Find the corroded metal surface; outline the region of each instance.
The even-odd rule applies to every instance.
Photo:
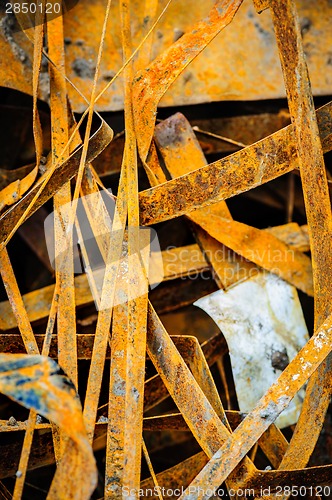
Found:
[[[203,206],[207,206],[254,188],[279,176],[299,167],[296,151],[296,145],[293,126],[290,125],[278,132],[224,159],[215,162],[182,176],[181,178],[147,190],[140,193],[141,221],[143,225],[162,221],[185,214]],[[323,151],[328,152],[332,147],[331,122],[331,103],[317,111]],[[247,168],[242,168],[243,164]]]
[[[196,62],[186,69],[163,99],[161,105],[169,106],[225,100],[261,99],[281,97],[285,96],[271,17],[268,9],[259,16],[250,0],[245,1],[229,30],[212,42],[208,51],[201,54]],[[67,64],[66,74],[85,96],[89,95],[95,64],[105,3],[101,0],[79,0],[74,8],[67,13],[64,20]],[[332,80],[332,67],[330,63],[331,27],[329,20],[331,16],[331,4],[326,0],[299,0],[297,3],[301,20],[305,46],[313,82],[314,95],[329,94]],[[11,23],[15,21],[11,18],[3,21],[3,34],[0,38],[0,63],[8,68],[0,83],[32,94],[31,75],[32,47],[21,32],[12,33]],[[214,2],[210,1],[198,3],[194,0],[181,0],[172,4],[159,23],[153,38],[153,59],[191,28],[193,24],[207,15]],[[117,4],[111,6],[111,16],[118,21],[111,24],[106,39],[107,50],[104,54],[98,86],[98,92],[109,82],[121,65],[120,25]],[[117,82],[100,100],[98,106],[100,110],[110,110],[123,109],[122,82]],[[135,48],[142,39],[141,32],[144,21],[144,3],[137,1],[132,2],[135,15],[133,31]],[[85,110],[85,102],[74,89],[68,88],[75,112]],[[43,73],[42,95],[47,99],[47,73]],[[159,2],[158,12],[165,3]],[[93,24],[97,29],[86,29]],[[250,50],[246,49],[250,39]]]
[[[62,18],[38,20],[35,30],[15,31],[10,20],[2,15],[1,59],[9,68],[7,75],[0,71],[0,83],[32,93],[32,135],[36,157],[32,170],[25,167],[3,181],[6,210],[1,215],[0,270],[8,300],[0,302],[0,391],[30,410],[29,416],[17,405],[15,416],[0,418],[0,438],[5,441],[0,458],[0,478],[5,480],[17,471],[14,483],[0,484],[0,494],[6,495],[6,485],[12,487],[14,499],[24,498],[25,477],[30,470],[56,463],[56,472],[47,479],[47,499],[89,500],[96,484],[95,450],[100,480],[94,496],[112,498],[149,496],[149,488],[170,487],[170,498],[207,499],[220,487],[234,497],[277,497],[279,487],[288,498],[289,486],[316,488],[331,483],[331,464],[307,466],[323,427],[331,392],[332,321],[331,316],[332,223],[328,184],[331,176],[325,167],[323,154],[332,150],[332,104],[326,104],[315,112],[305,56],[306,51],[315,94],[325,94],[331,82],[329,1],[299,2],[300,20],[293,0],[204,2],[191,8],[191,3],[125,0],[108,2],[82,0]],[[315,320],[309,341],[293,347],[290,360],[278,360],[278,378],[268,379],[268,388],[254,408],[245,414],[236,411],[236,377],[246,376],[247,392],[252,388],[251,374],[244,369],[232,372],[227,356],[237,345],[228,346],[222,331],[213,337],[208,317],[197,321],[192,302],[214,292],[232,297],[240,311],[229,310],[227,320],[236,325],[244,312],[239,295],[252,273],[284,280],[281,305],[294,301],[297,311],[288,322],[304,323],[295,287],[315,300]],[[294,171],[302,185],[307,222],[305,226],[292,223],[263,230],[233,219],[225,201]],[[224,119],[220,130],[195,131],[183,115],[176,114],[156,126],[157,106],[226,99],[254,99],[287,95],[289,110],[272,119],[268,111],[255,133],[228,138],[222,126],[233,136],[235,125],[246,126],[247,117]],[[48,210],[52,198],[58,211],[67,203],[70,211],[55,227],[56,250],[67,253],[65,261],[57,260],[53,277],[45,263],[45,248],[34,241],[30,246],[51,279],[22,292],[11,254],[17,230],[39,207]],[[148,291],[150,241],[140,227],[159,223],[164,280],[156,290]],[[288,344],[281,318],[262,290],[259,296],[253,293],[248,308],[263,308],[256,325],[274,345],[267,316],[273,314],[273,326]],[[113,130],[99,115],[97,128],[92,128],[95,109],[125,109],[125,135],[119,135],[103,157],[101,153],[113,139]],[[42,130],[37,104],[37,93],[46,98],[48,73],[50,81],[51,149],[47,158],[43,158]],[[294,398],[300,403],[302,387],[308,384],[299,422],[284,435],[275,424]],[[76,209],[81,195],[100,263],[99,274],[95,274]],[[72,242],[75,227],[86,274],[74,277]],[[295,174],[290,178],[286,220],[293,220]],[[116,197],[105,188],[97,171],[117,185]],[[203,152],[217,154],[233,153],[208,164]],[[210,335],[195,338],[201,320]],[[41,50],[47,50],[50,63],[46,74]],[[158,462],[158,475],[154,464],[165,451],[172,461]],[[110,214],[102,194],[113,200],[114,213]],[[85,111],[77,125],[71,109]],[[63,375],[52,357],[56,357],[72,380]],[[146,36],[145,45],[132,55],[140,40]],[[182,314],[182,328],[177,320],[174,310]],[[85,96],[75,94],[72,81]],[[82,139],[78,133],[86,115]],[[256,331],[248,324],[248,337]],[[50,421],[41,421],[36,412]],[[76,388],[84,404],[80,406]],[[45,32],[48,46],[43,46]]]

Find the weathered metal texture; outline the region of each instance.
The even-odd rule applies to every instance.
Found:
[[[175,217],[205,205],[209,205],[253,188],[292,170],[298,166],[296,155],[292,125],[251,146],[223,160],[218,161],[182,177],[181,182],[177,181],[168,182],[165,186],[155,187],[140,193],[141,224],[150,224]],[[66,182],[67,178],[71,178],[77,173],[81,149],[73,153],[68,161],[58,167],[40,196],[22,220],[32,214],[44,203]],[[0,237],[0,241],[4,242],[11,234],[16,225],[20,220],[42,184],[42,177],[32,188],[25,197],[1,216],[2,231]],[[317,117],[322,141],[323,151],[328,153],[332,148],[332,120],[330,110],[332,105],[328,104],[317,110]],[[88,161],[92,161],[107,145],[113,137],[112,131],[103,120],[100,127],[91,139],[88,156]],[[224,186],[220,179],[221,175],[225,177],[235,177]],[[204,181],[205,176],[213,186],[206,192]],[[253,165],[244,172],[241,166],[244,164]],[[261,164],[263,159],[267,166]],[[185,198],[181,192],[186,192]],[[279,158],[277,163],[274,158]]]
[[[181,73],[207,46],[220,32],[230,24],[243,0],[218,0],[213,6],[205,19],[195,24],[191,29],[153,61],[151,65],[136,76],[133,88],[133,97],[135,101],[134,114],[135,127],[137,136],[137,145],[142,161],[145,161],[151,144],[158,104],[161,98]],[[149,92],[151,87],[155,89],[153,93]],[[165,65],[169,68],[165,73]]]
[[[222,422],[211,404],[190,372],[161,323],[153,308],[149,305],[148,316],[148,343],[147,347],[148,353],[162,379],[193,434],[206,454],[211,457],[218,446],[226,440],[230,434],[230,428],[225,416]],[[243,468],[240,475],[238,469],[228,480],[232,488],[237,484],[242,484],[244,478],[253,474],[256,469],[251,461],[247,457],[242,464]],[[193,397],[195,401],[195,407],[190,403]]]
[[[75,299],[73,248],[73,236],[70,227],[70,220],[71,212],[68,208],[71,203],[71,187],[69,179],[54,196],[54,227],[55,259],[55,270],[56,284],[59,293],[57,319],[58,345],[58,355],[59,363],[77,387],[78,380]],[[69,152],[62,153],[69,139],[69,131],[68,108],[66,94],[66,82],[63,76],[51,65],[49,69],[50,80],[51,138],[52,164],[55,168],[58,161],[65,162],[68,158]],[[50,56],[59,68],[64,68],[64,57],[63,24],[61,16],[47,23],[48,51]],[[66,252],[62,251],[66,247]]]
[[[266,270],[273,272],[308,294],[313,295],[311,262],[307,256],[288,247],[269,232],[263,232],[252,227],[233,221],[225,202],[221,201],[207,208],[199,209],[187,216],[200,227],[194,231],[207,259],[211,264],[217,281],[220,287],[225,288],[260,272],[253,263]],[[179,177],[207,163],[188,121],[179,112],[156,127],[155,136],[166,166],[172,177]],[[207,235],[200,228],[206,230]]]
[[[59,164],[45,186],[43,187],[48,174],[47,170],[42,177],[41,176],[27,194],[23,197],[20,204],[16,204],[5,212],[1,217],[1,224],[2,228],[0,240],[2,244],[11,237],[17,226],[24,222],[27,217],[33,213],[49,199],[67,182],[76,175],[78,170],[82,151],[81,146],[72,153],[67,161]],[[109,143],[114,135],[112,130],[103,119],[98,129],[90,139],[87,161],[92,161]],[[29,207],[29,213],[26,212]],[[36,196],[36,200],[32,203]]]
[[[188,170],[188,163],[194,166],[204,163],[204,157],[198,155],[198,151],[197,144],[193,135],[190,136],[186,122],[181,116],[176,116],[167,120],[156,128],[156,137],[159,148],[161,149],[166,166],[173,175],[178,176],[185,174]],[[216,223],[211,216],[215,213],[218,214],[218,208],[223,217],[222,221],[223,225],[221,228],[228,235],[233,233],[228,226],[232,224],[229,221],[229,214],[225,209],[224,202],[220,202],[212,205],[213,210],[197,209],[190,217],[196,222],[197,219],[196,214],[202,213],[203,219],[206,215],[206,228],[208,232],[211,226],[215,232]],[[206,477],[205,482],[200,484],[202,491],[211,485]],[[196,499],[199,490],[197,488],[194,496]],[[252,238],[248,238],[249,246],[252,242]],[[280,466],[282,458],[282,454],[278,461]],[[198,222],[200,225],[200,220],[198,217]],[[246,245],[248,249],[248,243]]]
[[[166,387],[162,382],[160,375],[156,375],[146,381],[145,386],[145,395],[144,405],[145,411],[149,410],[165,399],[170,396],[170,395]],[[227,352],[227,348],[223,335],[219,334],[204,342],[201,347],[208,367],[212,365]],[[191,356],[187,346],[187,337],[173,336],[171,337],[173,342],[188,364],[188,365],[192,364]]]
[[[191,337],[173,337],[174,343],[183,354],[184,358],[188,364],[194,366],[195,353],[200,352],[201,363],[213,364],[225,351],[225,346],[221,334],[205,342],[201,349],[196,340]],[[147,380],[145,386],[145,410],[147,410],[163,400],[169,394],[163,385],[159,376],[155,376],[151,380]],[[183,419],[176,416],[174,420],[164,417],[160,417],[158,422],[158,418],[150,419],[148,418],[143,421],[143,426],[145,430],[172,429],[189,430]],[[29,469],[46,465],[54,461],[52,447],[45,441],[41,448],[46,451],[40,457],[40,462],[35,463],[34,458],[36,451],[33,447],[31,453],[32,458]],[[27,422],[18,422],[11,426],[9,421],[0,421],[0,431],[15,433],[27,429]],[[94,438],[94,449],[99,449],[105,445],[100,443],[102,436],[106,436],[105,423],[98,425],[97,421]],[[0,477],[7,477],[12,469],[12,460],[6,466],[4,461],[0,468]],[[51,429],[51,424],[36,424],[35,429]],[[238,424],[239,420],[234,412],[230,412],[231,422],[234,427],[234,418]],[[160,393],[158,399],[155,398],[160,387]],[[123,387],[122,384],[116,388],[120,391]],[[112,399],[116,398],[116,394],[112,393]],[[7,454],[7,451],[3,450],[4,458]],[[117,316],[118,306],[114,311]],[[12,442],[12,446],[16,446],[16,442]],[[201,383],[205,384],[204,378]],[[101,410],[100,414],[105,414]],[[114,454],[111,458],[115,459]]]
[[[140,192],[141,224],[146,225],[163,221],[186,214],[198,208],[208,206],[259,186],[299,167],[293,125],[289,126],[246,148],[225,158],[200,168],[195,171],[156,187]],[[332,120],[330,112],[332,106],[330,103],[316,111],[323,149],[325,153],[332,149]]]
[[[1,370],[0,379],[0,388],[1,392],[57,423],[61,429],[66,429],[67,440],[65,452],[62,458],[61,464],[57,469],[48,495],[48,499],[64,498],[64,486],[61,482],[69,469],[72,475],[66,479],[67,496],[72,497],[74,490],[79,491],[78,498],[88,498],[92,493],[96,485],[97,471],[93,453],[89,446],[83,421],[80,403],[72,383],[62,373],[58,365],[53,361],[44,356],[34,355],[17,355],[1,354],[0,359]],[[83,469],[85,477],[83,480]],[[81,465],[85,466],[81,470]]]
[[[269,10],[258,16],[250,0],[245,1],[229,30],[218,37],[190,68],[186,69],[163,99],[161,105],[168,106],[225,100],[262,99],[281,97],[285,95]],[[103,18],[104,4],[102,0],[79,0],[76,6],[65,15],[64,22],[66,45],[66,74],[85,96],[89,96],[98,48],[100,24]],[[303,30],[305,47],[312,76],[314,94],[321,95],[330,93],[332,77],[329,48],[331,44],[331,7],[328,1],[298,0],[298,6]],[[2,17],[3,34],[0,38],[0,65],[7,68],[0,81],[1,85],[32,93],[32,73],[31,69],[32,46],[22,32],[13,32],[12,25],[15,19]],[[196,22],[206,16],[213,4],[212,0],[199,3],[194,1],[182,0],[171,5],[159,23],[153,38],[153,59],[172,44]],[[98,86],[98,92],[105,86],[121,65],[120,23],[116,3],[111,8],[111,17],[118,22],[110,23]],[[116,82],[100,100],[97,107],[101,110],[114,110],[123,108],[122,82]],[[136,14],[133,25],[134,47],[140,42],[145,13],[143,3],[137,0],[132,4]],[[75,90],[70,88],[69,92],[74,111],[83,111],[86,107],[84,101]],[[41,95],[47,100],[47,73],[43,71]],[[91,22],[96,26],[96,30],[85,29]],[[250,51],[246,50],[246,40],[250,40]]]
[[[314,108],[308,72],[301,37],[299,20],[293,0],[288,0],[282,3],[277,0],[272,0],[270,4],[284,77],[291,119],[295,130],[301,177],[307,217],[312,259],[315,296],[315,324],[317,329],[331,313],[332,224],[331,205],[320,138]],[[331,388],[331,355],[318,369],[309,382],[301,414],[290,445],[281,464],[281,468],[294,468],[306,466],[319,436],[330,400]],[[305,436],[310,428],[310,444],[303,445],[306,440]]]
[[[291,119],[293,124],[298,155],[298,163],[301,175],[310,238],[313,267],[314,285],[316,297],[316,322],[317,326],[326,318],[330,311],[331,303],[331,281],[330,276],[332,264],[332,238],[331,234],[332,224],[331,207],[322,148],[311,91],[310,82],[301,37],[299,21],[293,0],[287,0],[287,2],[274,1],[270,2],[285,82]],[[324,247],[324,252],[320,251]]]
[[[112,231],[109,235],[102,204],[96,211],[87,203],[85,207],[90,213],[90,223],[106,268],[96,323],[93,345],[83,354],[91,360],[83,413],[68,422],[68,432],[81,449],[68,444],[63,454],[53,431],[55,457],[62,456],[48,498],[65,498],[68,481],[69,498],[88,498],[96,478],[90,446],[96,437],[96,446],[106,446],[105,498],[118,498],[121,485],[139,489],[142,430],[168,430],[168,438],[179,432],[183,443],[188,428],[204,452],[156,477],[145,443],[143,447],[154,485],[165,479],[172,485],[190,486],[180,498],[208,498],[211,490],[224,482],[233,489],[251,486],[257,496],[266,485],[272,489],[284,484],[321,485],[330,481],[331,466],[304,469],[321,427],[331,389],[329,363],[325,362],[332,349],[330,302],[331,216],[322,153],[332,150],[332,122],[331,103],[317,111],[318,129],[301,45],[300,30],[291,1],[270,0],[284,73],[292,125],[218,162],[203,166],[206,162],[189,127],[187,136],[193,144],[160,144],[167,168],[178,178],[168,181],[161,170],[155,145],[150,146],[157,106],[162,95],[217,33],[231,22],[241,2],[226,0],[197,7],[206,11],[209,21],[190,22],[191,29],[154,60],[148,68],[151,39],[136,61],[128,60],[132,52],[130,10],[137,7],[137,19],[133,24],[135,41],[144,35],[154,19],[143,20],[143,9],[135,2],[124,0],[120,2],[122,47],[127,64],[125,71],[125,100],[126,138]],[[145,270],[140,258],[123,270],[118,262],[126,247],[130,257],[140,254],[138,223],[151,224],[184,215],[193,218],[201,250],[196,270],[206,270],[204,251],[210,249],[215,257],[208,259],[213,272],[219,268],[214,254],[223,243],[244,258],[268,245],[274,249],[294,251],[294,263],[284,258],[281,276],[311,294],[309,259],[300,252],[308,251],[308,242],[300,228],[263,231],[232,221],[224,200],[269,181],[296,168],[300,168],[308,218],[308,231],[313,260],[316,324],[314,335],[285,369],[252,411],[245,416],[224,411],[208,365],[227,350],[221,334],[202,346],[190,337],[171,338],[148,299]],[[5,245],[26,218],[78,176],[74,194],[99,193],[100,179],[88,163],[112,140],[112,130],[103,122],[94,136],[89,137],[93,105],[98,90],[94,84],[83,147],[76,136],[72,144],[78,147],[67,162],[46,165],[47,171],[14,206],[2,216],[1,271],[15,317],[3,320],[4,328],[19,327],[24,346],[28,352],[39,352],[39,345],[30,325],[31,320],[49,317],[43,342],[43,354],[50,349],[60,284],[31,293],[25,300],[37,312],[26,309],[12,270]],[[159,295],[151,293],[162,311],[178,308],[213,290],[216,283],[179,283],[175,278],[192,273],[195,247],[190,247],[190,262],[184,266],[178,251],[173,252],[177,268],[168,272]],[[301,417],[290,445],[273,424],[308,379],[309,385]],[[36,104],[42,27],[35,31],[33,68],[34,120],[37,165],[40,159],[41,145]],[[96,35],[85,31],[79,44],[68,41],[67,48],[82,50],[83,56],[66,62],[90,84],[96,69],[87,65],[84,40]],[[257,27],[251,3],[246,2],[235,17],[235,22],[244,12],[247,24],[260,32],[261,63],[266,66],[267,48],[273,40],[268,31]],[[181,413],[144,420],[142,411],[154,408],[169,395]],[[32,412],[26,425],[20,422],[17,429],[26,429],[21,462],[25,476],[36,421]],[[108,354],[111,359],[110,391],[107,405],[99,407],[105,361]],[[138,194],[137,144],[152,188]],[[259,471],[253,463],[258,444],[277,471]],[[65,430],[68,414],[57,405],[44,413]],[[93,301],[81,276],[75,281],[82,286],[75,305],[86,305]],[[320,0],[321,9],[302,27],[311,33],[312,18],[328,24],[322,13],[330,10],[325,1]],[[6,39],[16,56],[24,56],[7,24]],[[88,465],[89,478],[76,493],[78,462],[83,473]],[[239,43],[239,35],[233,22],[224,32],[235,35],[236,45],[247,52],[247,46]],[[55,109],[53,119],[66,108],[65,88],[62,80],[60,108]],[[53,362],[49,359],[35,383],[48,377]],[[151,371],[151,361],[158,373],[144,383],[145,365]],[[76,379],[76,354],[70,356],[67,349],[69,367]],[[200,68],[207,91],[214,77],[203,72],[203,64]],[[97,12],[96,23],[104,11],[97,0],[90,5]],[[83,1],[75,12],[87,7],[79,22],[92,12]],[[99,98],[100,105],[108,106],[113,93]],[[112,311],[116,294],[122,294],[124,301]],[[62,135],[55,125],[52,140],[60,143]],[[16,478],[16,493],[20,496],[24,479]],[[230,62],[243,82],[248,78],[234,63]],[[74,306],[61,306],[74,319]],[[270,271],[266,260],[251,259]],[[153,0],[144,4],[155,12],[157,3]],[[190,77],[185,85],[178,79],[176,85],[191,89]],[[0,428],[9,436],[8,424],[0,421]],[[40,462],[52,463],[47,451]],[[66,115],[58,118],[67,130]],[[261,10],[267,4],[257,0],[256,7]],[[241,94],[241,88],[234,85],[231,92]],[[66,399],[65,410],[76,403]],[[175,156],[182,156],[172,172]],[[125,227],[127,219],[130,230],[126,240]],[[105,237],[100,237],[99,228],[106,228]],[[255,95],[265,81],[261,76]],[[117,278],[122,273],[127,279],[127,284]],[[63,327],[58,340],[66,340]],[[309,430],[313,438],[304,446]],[[0,308],[6,313],[9,307],[6,302]],[[235,41],[225,38],[227,48]],[[141,71],[134,80],[133,68]],[[144,288],[143,294],[137,294],[141,283]],[[49,380],[43,387],[44,393],[50,385]],[[156,87],[144,88],[151,81]],[[44,301],[35,307],[39,296]],[[148,246],[141,260],[147,258]],[[295,233],[302,235],[293,242]],[[170,264],[165,253],[164,263]]]
[[[164,281],[170,281],[182,277],[196,275],[208,269],[209,265],[205,259],[202,251],[197,244],[192,244],[184,247],[170,248],[162,252],[163,265],[164,269]],[[47,317],[49,313],[52,301],[54,290],[54,285],[48,286],[28,293],[22,296],[23,300],[30,322],[35,322]],[[273,234],[292,248],[302,252],[309,250],[309,246],[308,239],[304,231],[305,227],[300,228],[296,223],[268,228],[265,230]],[[76,308],[93,303],[93,299],[88,281],[86,275],[84,274],[75,277],[74,283],[75,287],[75,298]],[[6,331],[17,327],[17,323],[9,302],[0,302],[0,331]],[[152,301],[157,304],[158,312],[166,312],[168,308],[173,309],[177,306],[167,299],[167,293],[165,289],[160,290],[157,288],[151,292]],[[6,342],[6,337],[1,336],[0,340],[5,348]],[[78,357],[84,357],[79,346],[78,344]],[[161,293],[164,304],[159,303],[158,297]],[[186,303],[192,303],[195,298],[188,298]],[[170,294],[172,293],[172,284],[168,283]],[[179,300],[178,308],[185,303]],[[186,282],[182,280],[182,286],[185,287]],[[216,242],[219,250],[220,244]],[[199,298],[199,290],[196,297]],[[213,291],[210,287],[208,290]],[[177,282],[175,286],[179,286]],[[16,349],[14,345],[12,349]]]
[[[227,441],[228,446],[223,446],[222,450],[227,454],[227,461],[218,453],[207,465],[191,485],[197,488],[193,498],[203,498],[203,492],[210,488],[219,486],[228,476],[239,461],[249,450],[253,444],[285,407],[303,384],[329,353],[331,349],[331,342],[330,321],[325,323],[319,332],[308,343],[285,370],[256,407]],[[150,328],[148,338],[148,351],[176,403],[190,428],[203,447],[208,446],[205,442],[205,431],[209,435],[209,429],[213,422],[213,410],[209,410],[210,417],[206,422],[203,415],[198,418],[200,431],[198,436],[195,431],[197,420],[196,412],[200,412],[200,398],[196,392],[195,385],[190,381],[191,391],[191,398],[195,394],[196,405],[193,409],[185,395],[191,376],[186,372],[181,360],[172,346],[155,313],[150,308],[149,313]],[[244,470],[244,464],[232,476],[237,482],[237,486],[241,485],[241,474]],[[214,442],[215,444],[219,431],[222,437],[227,429],[222,430],[219,425],[214,430]],[[224,467],[227,471],[221,477],[220,472]],[[217,474],[216,479],[211,481],[212,474]],[[206,417],[207,405],[206,401],[204,414]],[[176,375],[177,383],[171,382]],[[182,390],[182,382],[184,383],[186,390]],[[208,425],[204,431],[202,425]],[[299,376],[294,379],[294,373]],[[209,466],[213,472],[209,473]],[[245,475],[247,482],[249,477]]]
[[[157,126],[155,130],[155,137],[158,148],[162,155],[165,165],[172,177],[179,177],[206,164],[206,160],[193,132],[189,123],[184,116],[178,113]],[[206,259],[211,264],[216,281],[221,288],[226,288],[243,277],[239,275],[239,266],[244,275],[249,274],[256,267],[251,263],[240,259],[228,248],[224,245],[222,241],[217,241],[209,235],[210,224],[205,229],[207,233],[199,227],[195,228],[196,239],[202,248]],[[222,201],[214,205],[213,209],[222,217],[226,220],[232,219],[225,201]],[[195,216],[201,212],[205,213],[206,209],[198,210],[193,216],[189,216],[189,220],[197,223],[197,219]]]
[[[196,499],[206,499],[211,496],[210,492],[221,484],[226,479],[268,427],[288,405],[292,398],[331,352],[332,346],[332,320],[330,316],[282,373],[276,382],[270,388],[260,401],[256,407],[244,420],[218,451],[214,455],[181,496],[181,498]]]

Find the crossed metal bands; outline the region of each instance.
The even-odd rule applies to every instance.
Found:
[[[243,0],[218,0],[207,15],[150,62],[154,24],[158,22],[158,0],[146,0],[146,8],[155,14],[147,20],[140,51],[135,51],[131,40],[131,6],[129,0],[120,0],[120,11],[123,60],[125,126],[124,151],[117,170],[120,176],[115,198],[116,214],[110,231],[102,194],[104,188],[95,163],[107,147],[117,140],[110,126],[94,109],[103,93],[96,89],[111,1],[107,3],[99,53],[83,118],[77,124],[69,102],[64,62],[63,17],[40,19],[33,28],[23,30],[33,51],[31,87],[36,164],[20,183],[8,188],[1,217],[1,274],[9,300],[0,304],[0,391],[30,410],[28,421],[0,420],[0,433],[13,436],[0,449],[0,478],[16,477],[13,498],[21,498],[27,471],[56,462],[56,471],[46,498],[51,499],[90,499],[97,485],[97,470],[93,452],[105,451],[104,498],[146,498],[154,487],[156,497],[162,498],[163,488],[174,492],[166,498],[207,499],[222,487],[236,498],[287,498],[304,488],[308,498],[324,495],[324,486],[331,485],[332,465],[307,466],[322,430],[331,397],[332,303],[332,231],[331,206],[323,154],[332,150],[332,102],[315,111],[297,11],[293,0],[253,0],[258,13],[268,8],[271,12],[292,124],[209,165],[189,121],[180,112],[156,124],[157,105],[172,84],[214,38],[235,19]],[[187,335],[169,336],[158,315],[182,307],[219,289],[228,290],[260,270],[271,272],[314,299],[314,330],[309,340],[283,370],[252,411],[246,413],[224,408],[209,367],[221,363],[229,348],[221,332],[200,344],[195,336]],[[68,250],[55,262],[55,284],[21,295],[6,247],[16,231],[52,198],[56,210],[69,203],[72,208],[54,228],[55,248]],[[297,169],[301,178],[307,221],[305,228],[292,224],[261,230],[233,220],[226,204],[227,200]],[[197,241],[187,249],[186,262],[181,262],[181,248],[161,252],[168,289],[148,291],[146,269],[149,252],[142,252],[139,260],[129,260],[126,268],[118,264],[125,244],[129,257],[140,254],[140,227],[152,225],[185,215]],[[75,209],[79,196],[88,200],[84,204],[105,268],[94,333],[81,333],[76,321],[76,307],[93,306],[92,273],[74,276],[72,243]],[[142,431],[191,433],[202,450],[167,470],[155,474]],[[42,167],[41,130],[37,102],[44,34],[47,32],[52,148]],[[307,383],[300,415],[289,441],[274,422]],[[172,280],[207,268],[213,273],[213,282],[172,287]],[[147,415],[170,395],[178,410],[169,414]],[[78,383],[80,360],[90,361],[86,390]],[[260,471],[253,462],[258,446],[272,466]],[[138,192],[138,165],[145,170],[151,188]],[[106,402],[101,398],[104,368],[109,365],[108,397]],[[281,251],[277,269],[263,250]],[[141,480],[142,453],[150,471],[149,479]],[[31,325],[45,320],[46,330],[35,335]],[[12,498],[4,485],[0,482],[0,498]],[[24,14],[16,14],[18,24],[24,26]],[[78,127],[86,116],[82,138]],[[100,123],[92,134],[92,118]],[[170,258],[174,264],[168,273],[167,263]],[[91,194],[96,197],[93,205],[88,201]],[[84,400],[83,409],[76,393]],[[147,366],[152,374],[146,379]]]

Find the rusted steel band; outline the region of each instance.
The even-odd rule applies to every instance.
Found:
[[[332,350],[332,315],[328,319],[319,330],[307,343],[281,374],[277,380],[270,388],[257,405],[248,415],[224,444],[214,455],[198,475],[187,490],[181,495],[181,499],[206,499],[211,496],[205,494],[207,487],[211,491],[225,481],[239,463],[269,426],[288,405],[293,397]],[[192,493],[193,489],[196,493]]]
[[[82,150],[82,145],[69,157],[69,159],[58,166],[55,171],[31,209],[27,217],[31,215],[41,206],[47,201],[68,181],[76,175],[79,167]],[[44,177],[42,176],[34,185],[30,190],[18,203],[14,205],[1,216],[0,223],[2,228],[0,238],[0,243],[3,244],[29,205],[43,183]],[[98,129],[91,137],[87,157],[87,162],[93,161],[110,142],[113,136],[113,131],[103,119]]]
[[[315,297],[315,322],[316,328],[324,321],[331,312],[332,284],[332,222],[331,205],[321,142],[319,133],[303,46],[300,25],[294,0],[270,0],[269,4],[271,11],[285,83],[290,114],[294,129],[307,218],[312,260],[313,277]],[[297,468],[306,466],[319,436],[330,400],[331,388],[331,356],[325,361],[318,369],[309,382],[301,414],[289,447],[281,464],[281,469]],[[306,438],[310,431],[310,441]]]
[[[293,125],[289,126],[246,148],[225,158],[198,169],[177,179],[172,180],[164,184],[140,192],[140,221],[143,226],[167,220],[186,214],[196,209],[213,204],[254,188],[299,167],[296,149],[296,143]],[[324,153],[332,150],[332,102],[317,110],[317,117]]]

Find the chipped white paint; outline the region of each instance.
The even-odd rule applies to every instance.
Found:
[[[317,350],[320,350],[323,346],[323,342],[321,336],[319,334],[314,337],[314,344]]]
[[[252,410],[260,399],[275,381],[285,367],[288,358],[290,362],[309,339],[307,330],[296,289],[276,276],[270,273],[261,273],[225,291],[221,290],[200,299],[194,304],[209,314],[218,325],[225,337],[228,344],[239,405],[241,411],[248,412]],[[279,417],[276,422],[281,428],[295,423],[299,415],[303,398],[305,392],[300,391],[288,407]],[[297,373],[292,380],[299,378]],[[304,367],[307,361],[303,359]]]

